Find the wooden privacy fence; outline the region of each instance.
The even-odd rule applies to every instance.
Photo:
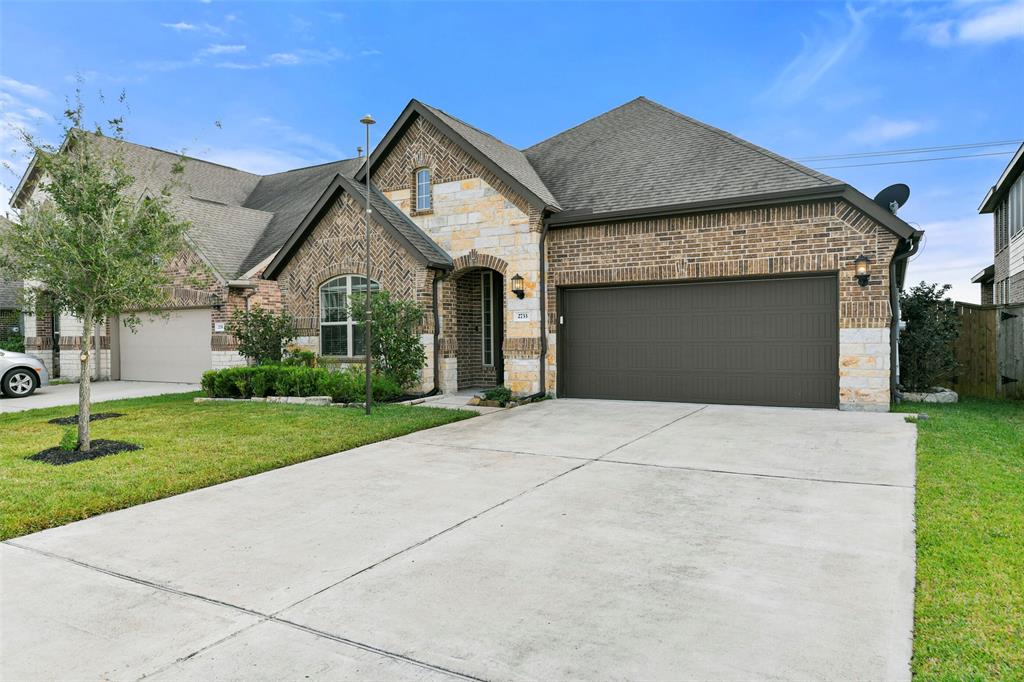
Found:
[[[1024,305],[980,305],[957,302],[956,308],[961,320],[961,330],[955,345],[956,358],[960,367],[954,382],[954,388],[960,395],[992,398],[999,397],[1024,398]]]

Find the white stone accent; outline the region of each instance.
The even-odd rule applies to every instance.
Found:
[[[211,365],[213,369],[221,369],[230,367],[245,366],[248,361],[237,351],[233,350],[231,351],[211,351]]]
[[[441,391],[444,393],[456,393],[458,389],[457,358],[441,358]]]
[[[839,405],[841,410],[890,411],[891,350],[889,328],[877,328],[852,328],[839,330]]]

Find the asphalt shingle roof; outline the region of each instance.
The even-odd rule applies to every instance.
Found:
[[[244,203],[244,207],[272,213],[273,217],[264,233],[252,244],[251,251],[243,261],[242,270],[247,271],[274,253],[282,246],[330,184],[337,174],[350,178],[358,168],[363,159],[355,158],[265,176],[261,179]]]
[[[595,213],[638,209],[749,196],[784,191],[843,185],[840,181],[786,159],[751,143],[641,97],[605,113],[524,150],[525,155],[565,210],[589,210]]]
[[[548,206],[558,209],[560,206],[559,202],[546,185],[523,152],[453,116],[444,111],[421,102],[422,106],[435,115],[481,153],[501,168],[539,198]]]
[[[259,241],[275,217],[273,213],[236,206],[188,196],[171,196],[171,208],[176,216],[191,223],[189,236],[211,265],[227,279],[232,279],[246,271],[245,264],[255,244]]]
[[[7,281],[0,279],[0,310],[13,309],[18,309],[20,306],[20,294],[22,287],[22,282],[18,281]]]

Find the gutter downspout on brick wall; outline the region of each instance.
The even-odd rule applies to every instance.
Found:
[[[548,229],[548,218],[542,218],[542,225],[539,246],[539,272],[540,280],[539,285],[540,307],[540,360],[539,373],[540,383],[538,392],[526,397],[530,399],[542,398],[547,395],[546,386],[546,356],[548,346],[546,328],[546,273],[545,246]]]
[[[890,363],[890,389],[891,401],[895,402],[896,391],[899,381],[899,352],[898,345],[900,331],[899,327],[901,315],[900,302],[900,291],[902,282],[897,283],[896,278],[897,263],[908,259],[918,252],[920,245],[920,237],[912,238],[902,241],[891,261],[889,274],[891,307],[893,312],[890,333],[891,356]],[[910,248],[901,253],[899,249],[904,248],[906,244],[911,244]]]
[[[432,286],[433,293],[432,298],[432,308],[434,324],[434,338],[433,343],[434,351],[433,374],[433,388],[427,395],[433,395],[439,392],[440,388],[440,349],[441,327],[438,297],[440,285],[443,278],[440,275],[439,271],[435,271]]]

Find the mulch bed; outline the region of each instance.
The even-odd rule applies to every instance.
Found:
[[[89,452],[83,452],[76,450],[66,450],[59,447],[49,448],[29,457],[30,460],[45,462],[54,465],[64,465],[76,462],[94,459],[121,452],[139,450],[140,446],[125,442],[101,439],[91,441],[91,446]]]
[[[48,420],[48,423],[60,425],[69,425],[78,424],[79,418],[78,414],[68,417],[64,417]],[[93,421],[119,417],[125,415],[122,413],[109,412],[105,413],[90,414],[90,423]]]

